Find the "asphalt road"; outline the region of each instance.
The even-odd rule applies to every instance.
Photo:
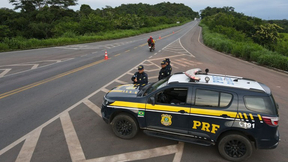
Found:
[[[204,46],[201,42],[201,28],[197,26],[198,22],[194,21],[182,26],[124,39],[42,49],[0,53],[0,161],[141,161],[224,161],[218,153],[216,147],[206,147],[151,137],[144,135],[141,131],[134,140],[123,140],[114,136],[109,125],[105,124],[99,115],[99,108],[101,104],[103,95],[110,89],[120,84],[130,83],[130,77],[136,70],[137,65],[144,64],[150,82],[156,81],[159,69],[159,64],[162,59],[168,57],[172,60],[173,72],[183,71],[197,67],[204,69],[209,68],[210,72],[241,76],[257,80],[269,86],[272,90],[274,96],[280,107],[280,127],[281,141],[278,147],[272,150],[256,150],[249,161],[288,161],[288,156],[285,150],[288,146],[286,125],[288,121],[284,116],[288,113],[286,108],[288,101],[286,93],[288,89],[286,85],[288,78],[287,74],[261,67],[217,52]],[[149,53],[146,41],[151,34],[156,39],[156,51]],[[104,53],[107,49],[109,60],[104,60]]]

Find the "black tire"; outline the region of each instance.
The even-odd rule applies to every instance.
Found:
[[[112,129],[116,136],[125,139],[130,139],[134,137],[138,133],[139,129],[138,125],[134,118],[131,116],[127,114],[120,114],[116,116],[115,116],[111,123]]]
[[[218,149],[221,156],[230,161],[242,161],[247,159],[252,155],[254,148],[249,139],[243,135],[239,134],[228,134],[221,138],[218,144]]]
[[[152,52],[153,48],[152,50],[152,46],[150,49],[150,52]]]

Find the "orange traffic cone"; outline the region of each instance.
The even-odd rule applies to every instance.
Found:
[[[109,58],[108,57],[107,50],[105,50],[105,56],[104,60],[108,60]]]
[[[161,36],[159,36],[159,39],[161,39]]]

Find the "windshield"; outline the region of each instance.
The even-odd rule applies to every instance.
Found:
[[[144,96],[145,96],[151,93],[152,92],[153,92],[158,89],[159,89],[167,85],[168,85],[168,81],[169,77],[166,78],[152,84],[151,85],[149,88],[148,87],[144,94]]]

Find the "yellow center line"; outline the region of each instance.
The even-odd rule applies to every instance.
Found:
[[[129,52],[131,50],[127,50],[124,52]]]
[[[116,53],[115,57],[119,56],[120,54],[121,53],[117,54]]]
[[[68,75],[79,71],[95,65],[105,61],[106,60],[101,60],[94,62],[83,66],[69,71],[67,72],[62,73],[40,81],[24,86],[7,92],[0,94],[0,99],[7,97],[20,92],[27,90],[32,88],[49,82],[60,78]]]

